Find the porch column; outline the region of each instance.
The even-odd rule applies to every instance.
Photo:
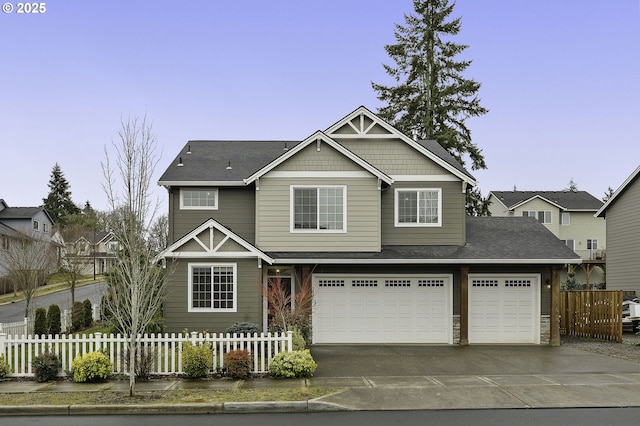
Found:
[[[469,266],[461,266],[460,269],[460,338],[459,346],[465,346],[469,345],[468,334],[468,280]]]
[[[560,306],[560,293],[559,270],[559,266],[553,265],[551,267],[550,312],[550,346],[560,346],[560,329],[559,331],[560,314],[559,310]]]

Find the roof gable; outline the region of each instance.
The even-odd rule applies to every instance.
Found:
[[[159,258],[207,258],[226,257],[249,258],[258,258],[270,264],[274,261],[263,252],[212,218],[211,218],[193,230],[165,249],[159,256]]]
[[[491,195],[508,209],[513,210],[529,202],[537,199],[542,200],[564,211],[596,211],[602,206],[602,202],[587,192],[585,191],[490,191]]]
[[[595,214],[596,217],[604,217],[606,214],[606,210],[613,204],[614,204],[621,194],[625,192],[628,187],[637,179],[640,174],[640,166],[634,170],[634,171],[623,183],[614,193],[607,201]]]

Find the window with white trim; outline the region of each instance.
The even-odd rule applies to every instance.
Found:
[[[180,189],[180,209],[187,210],[218,210],[218,189],[206,190],[194,190]]]
[[[523,211],[521,216],[528,217],[534,217],[538,219],[541,223],[546,224],[551,224],[552,220],[552,215],[551,211]]]
[[[33,230],[35,231],[39,231],[39,222],[37,220],[33,220]]]
[[[291,186],[291,232],[302,232],[306,231],[317,232],[342,232],[346,231],[346,186]]]
[[[570,213],[568,212],[561,212],[560,221],[560,225],[570,225]]]
[[[440,188],[429,189],[396,189],[395,194],[395,226],[441,226],[442,222],[442,192]]]
[[[575,250],[574,247],[575,246],[574,241],[573,239],[568,239],[566,240],[561,240],[564,244],[572,250]]]
[[[49,227],[47,223],[44,223],[43,226],[43,232],[45,233],[49,233]]]
[[[597,250],[598,246],[598,240],[596,239],[587,239],[586,244],[587,251],[588,250]]]
[[[213,264],[189,264],[189,312],[237,312],[237,264],[231,264],[215,263]]]

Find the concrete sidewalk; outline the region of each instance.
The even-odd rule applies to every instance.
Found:
[[[496,408],[624,407],[640,406],[640,364],[567,347],[509,346],[354,346],[321,346],[311,349],[319,367],[314,378],[283,380],[260,378],[246,381],[161,379],[136,383],[137,391],[194,389],[216,389],[220,390],[317,386],[341,388],[339,392],[309,401],[165,405],[153,404],[117,406],[12,407],[0,406],[0,414],[48,414],[153,413],[274,412],[291,411],[302,412],[337,410],[469,409]],[[127,392],[127,381],[113,381],[97,384],[78,384],[68,381],[41,384],[33,381],[0,381],[0,394],[20,392],[53,392],[115,390]]]

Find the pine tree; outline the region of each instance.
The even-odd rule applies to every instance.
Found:
[[[51,177],[48,185],[50,190],[47,198],[43,199],[44,207],[57,225],[64,227],[67,217],[74,214],[78,214],[80,210],[73,202],[71,198],[71,192],[69,188],[69,183],[65,177],[58,163],[56,163],[53,168],[51,173]]]
[[[406,26],[396,24],[394,33],[397,43],[385,46],[385,50],[396,65],[383,65],[387,74],[394,78],[397,85],[387,86],[371,82],[378,98],[387,105],[378,109],[379,115],[407,135],[419,139],[436,140],[459,162],[465,166],[465,157],[470,158],[472,170],[486,169],[486,163],[481,150],[471,141],[471,133],[465,122],[468,118],[484,115],[489,111],[481,106],[478,94],[481,84],[471,79],[464,78],[462,74],[471,65],[471,61],[455,59],[469,46],[452,42],[451,38],[460,32],[461,18],[448,20],[456,3],[449,4],[449,0],[414,0],[415,14],[405,14]],[[478,205],[482,211],[484,202],[478,189],[467,193],[467,206]]]

